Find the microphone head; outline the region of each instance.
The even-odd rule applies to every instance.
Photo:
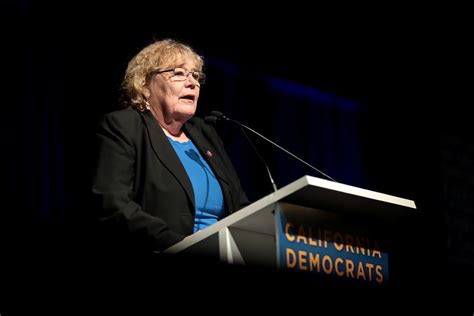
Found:
[[[207,116],[205,117],[204,118],[204,119],[206,123],[210,123],[215,124],[217,122],[218,118],[217,116]]]
[[[211,111],[211,114],[217,116],[217,117],[225,115],[224,114],[224,113],[217,111]]]
[[[219,118],[224,116],[225,115],[221,112],[217,111],[211,111],[211,115],[215,116]]]
[[[222,120],[229,121],[230,119],[221,112],[219,111],[211,111],[212,116],[216,116],[217,118],[217,120]]]

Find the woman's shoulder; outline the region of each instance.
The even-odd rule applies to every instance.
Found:
[[[128,130],[135,130],[142,124],[142,120],[139,111],[133,108],[126,108],[124,109],[118,110],[106,113],[102,117],[99,124],[102,128],[106,128],[110,129],[127,131]]]
[[[127,121],[136,120],[140,120],[140,116],[139,112],[135,109],[130,107],[122,109],[106,113],[103,117],[104,119],[109,120]]]
[[[118,124],[120,125],[125,124],[135,124],[141,121],[141,117],[139,111],[133,108],[128,107],[130,108],[126,108],[109,112],[103,115],[102,120],[102,122],[106,122]]]

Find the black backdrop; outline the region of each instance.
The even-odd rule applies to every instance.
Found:
[[[205,115],[211,110],[220,110],[254,128],[344,183],[415,200],[421,214],[414,219],[417,234],[413,239],[423,247],[416,254],[413,274],[416,288],[428,291],[432,279],[442,280],[445,275],[445,254],[448,249],[448,270],[456,277],[472,274],[472,199],[467,194],[472,186],[472,140],[469,136],[468,119],[459,113],[454,96],[439,116],[436,100],[442,87],[432,84],[440,68],[432,65],[437,45],[432,42],[434,35],[412,19],[405,25],[381,17],[372,23],[362,23],[348,19],[342,26],[335,20],[318,22],[303,16],[296,24],[259,18],[258,14],[246,16],[247,10],[238,11],[237,17],[202,15],[201,11],[176,13],[169,8],[129,8],[128,14],[108,16],[108,11],[91,6],[68,7],[58,15],[37,3],[25,1],[17,3],[7,2],[3,11],[2,30],[6,44],[2,51],[6,82],[2,120],[3,240],[13,271],[32,271],[26,279],[52,267],[64,268],[79,257],[63,258],[61,254],[77,250],[84,259],[93,240],[90,233],[92,225],[88,198],[92,171],[92,149],[94,127],[100,115],[118,108],[118,88],[128,60],[141,48],[153,40],[170,37],[188,42],[205,57],[208,80],[202,91],[198,114]],[[256,200],[271,191],[264,169],[237,129],[222,125],[219,129],[251,199]],[[274,175],[280,188],[305,174],[320,176],[277,150],[255,139]],[[450,223],[447,249],[445,230]]]

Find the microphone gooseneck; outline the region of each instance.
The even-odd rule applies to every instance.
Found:
[[[244,128],[248,130],[270,143],[286,153],[304,164],[332,181],[337,183],[337,181],[328,175],[305,161],[287,150],[249,127],[243,124],[238,121],[231,119],[227,117],[222,113],[218,111],[211,111],[212,115],[205,118],[206,122],[210,122],[215,123],[218,121],[229,121],[238,124],[249,142],[259,157],[265,165],[274,189],[276,192],[276,186],[270,173],[268,166],[263,159],[256,148],[251,141],[244,129]]]
[[[287,150],[264,136],[255,131],[249,127],[243,124],[239,123],[241,126],[251,131],[262,138],[269,142],[278,148],[286,153],[304,164],[309,167],[326,177],[334,182],[338,182],[337,181],[325,173],[313,166],[297,156]]]
[[[263,163],[264,164],[274,191],[275,192],[277,191],[277,187],[274,180],[272,176],[269,168],[267,164],[253,143],[248,136],[246,132],[243,128],[244,126],[238,122],[233,120],[228,119],[228,120],[239,124],[240,127],[242,132],[247,139],[250,144],[259,158]]]
[[[244,129],[245,126],[239,122],[235,120],[233,120],[227,117],[222,113],[218,111],[211,111],[211,116],[208,116],[204,118],[205,121],[209,123],[215,123],[218,121],[229,121],[238,124],[240,127],[242,132],[262,163],[263,163],[265,167],[272,186],[273,191],[275,192],[278,190],[267,163],[266,162],[260,154],[259,152],[249,137]]]

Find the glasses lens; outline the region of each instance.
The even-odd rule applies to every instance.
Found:
[[[193,73],[193,77],[201,84],[204,84],[206,79],[206,75],[202,72],[194,72],[197,74],[197,78],[196,78]]]
[[[187,76],[187,73],[185,69],[181,68],[175,68],[174,71],[174,75],[175,79],[180,80],[185,80]]]
[[[189,71],[189,73],[186,69],[182,68],[176,68],[174,69],[173,70],[173,79],[178,81],[182,81],[186,80],[189,74],[191,74],[194,80],[201,84],[205,82],[206,75],[202,72],[196,71]]]
[[[199,82],[200,76],[199,72],[195,71],[193,71],[192,73],[192,77],[195,78],[193,79]]]

